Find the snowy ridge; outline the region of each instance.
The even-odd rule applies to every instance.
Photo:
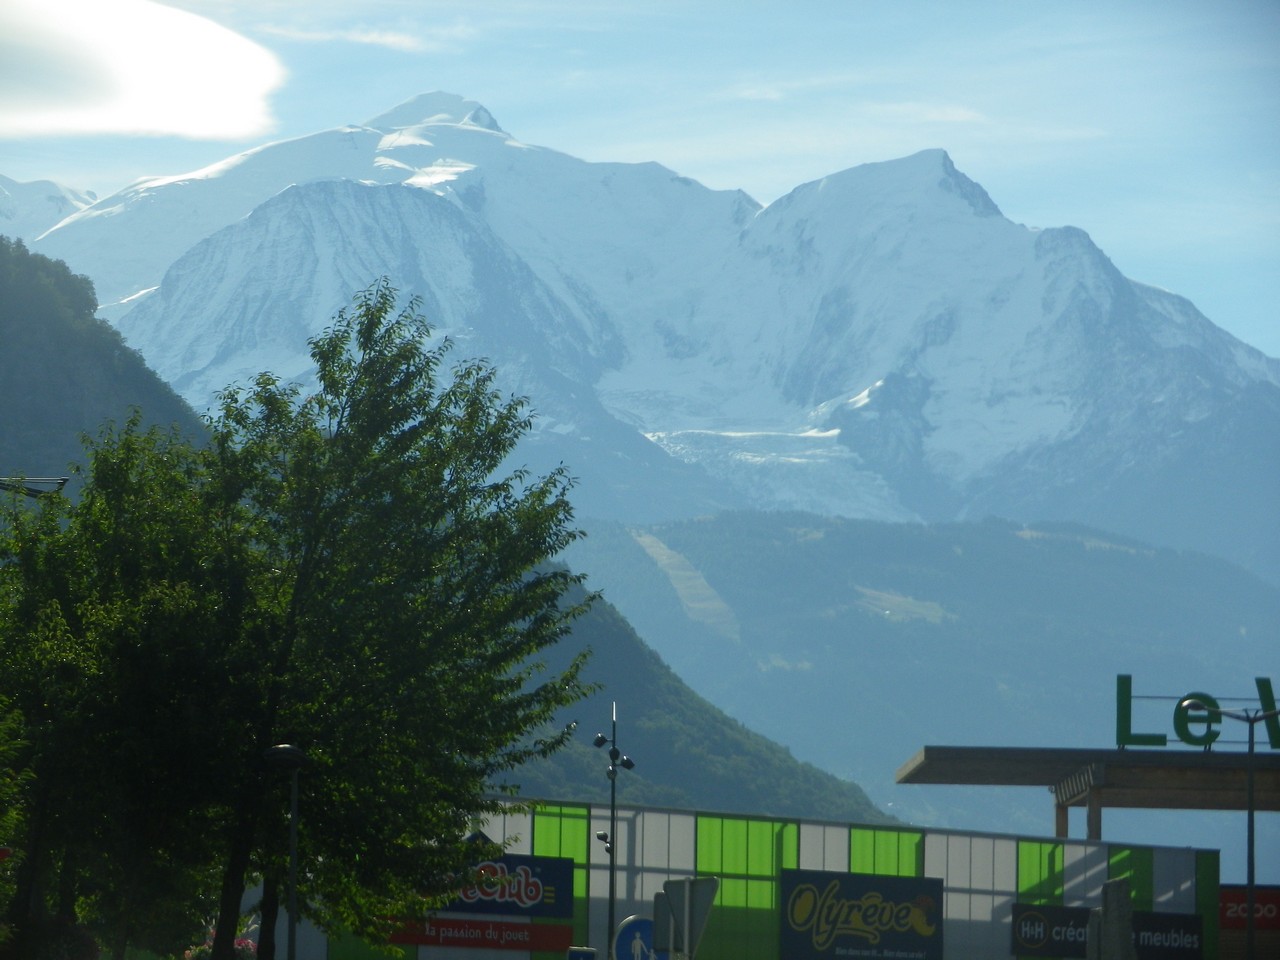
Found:
[[[90,192],[79,192],[46,180],[22,183],[0,174],[0,235],[25,241],[29,244],[61,221],[93,203],[96,196]]]
[[[200,410],[220,387],[264,369],[306,380],[306,343],[355,292],[384,273],[469,355],[489,356],[541,415],[538,462],[565,462],[583,472],[582,500],[608,516],[679,516],[717,503],[800,508],[858,517],[938,519],[984,513],[1081,519],[1177,545],[1270,557],[1280,571],[1277,549],[1230,544],[1265,534],[1246,514],[1276,490],[1277,443],[1242,443],[1280,410],[1280,363],[1233,339],[1180,297],[1129,281],[1076,227],[1033,230],[1006,220],[993,200],[939,149],[846,170],[801,186],[764,209],[740,191],[712,191],[657,164],[589,163],[514,139],[481,104],[448,94],[426,94],[366,122],[257,148],[185,176],[150,179],[74,213],[41,238],[36,248],[91,275],[109,320]],[[1179,519],[1203,492],[1209,456],[1242,497],[1237,518],[1211,536]],[[1142,493],[1153,485],[1168,488],[1163,500]]]

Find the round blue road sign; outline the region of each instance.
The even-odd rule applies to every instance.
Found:
[[[661,960],[653,947],[653,922],[649,917],[631,916],[620,923],[614,936],[613,953],[615,960]]]

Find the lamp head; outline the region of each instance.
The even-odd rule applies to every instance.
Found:
[[[634,761],[630,757],[623,755],[618,762],[621,767],[628,770],[634,769],[635,765]]]
[[[603,746],[608,742],[608,738],[602,733],[597,733],[593,740],[593,745],[598,748]]]
[[[283,743],[268,747],[263,752],[263,758],[270,764],[285,769],[295,770],[306,764],[308,757],[302,748],[292,744]]]

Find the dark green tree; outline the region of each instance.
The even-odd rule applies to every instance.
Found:
[[[558,709],[581,698],[580,658],[562,672],[542,674],[540,654],[563,637],[583,606],[561,603],[579,577],[546,564],[575,538],[564,471],[537,478],[503,467],[531,423],[523,402],[499,397],[490,365],[468,361],[442,376],[448,343],[428,348],[429,327],[413,305],[395,314],[395,293],[384,281],[367,290],[311,347],[319,387],[307,396],[267,375],[251,389],[224,393],[210,454],[253,524],[271,589],[269,615],[255,625],[266,689],[256,705],[239,770],[244,781],[233,814],[213,956],[228,957],[246,874],[259,851],[267,878],[283,874],[284,777],[268,795],[254,763],[272,743],[303,745],[312,761],[301,775],[302,841],[308,911],[323,927],[343,926],[368,936],[386,935],[386,917],[411,908],[473,862],[476,852],[466,841],[474,817],[498,807],[489,793],[496,774],[559,748],[566,734],[531,740]]]
[[[285,742],[301,746],[309,760],[300,774],[304,911],[325,928],[345,927],[372,938],[389,934],[386,918],[413,910],[474,861],[467,837],[474,818],[497,807],[491,789],[499,774],[562,746],[566,733],[535,737],[558,710],[583,696],[579,657],[565,670],[544,670],[542,653],[562,638],[585,605],[564,599],[579,578],[548,563],[575,537],[564,471],[536,478],[506,464],[531,421],[522,401],[498,395],[491,366],[472,361],[445,372],[449,344],[433,344],[415,303],[397,313],[395,292],[383,281],[366,291],[312,344],[318,387],[307,394],[264,373],[250,387],[228,389],[203,447],[130,423],[91,445],[83,496],[76,504],[8,509],[0,566],[0,665],[22,667],[6,684],[24,720],[24,762],[40,800],[23,833],[26,855],[10,913],[19,934],[53,906],[78,911],[119,955],[129,943],[164,949],[207,904],[216,914],[214,957],[230,958],[246,885],[261,878],[268,904],[276,899],[285,867],[288,778],[263,762],[268,747]],[[63,790],[77,775],[95,789]]]
[[[233,682],[238,649],[226,631],[225,600],[247,563],[230,566],[224,558],[241,539],[210,519],[218,516],[217,486],[208,482],[202,453],[179,435],[141,429],[137,413],[118,433],[109,427],[89,451],[88,479],[78,503],[45,497],[36,509],[10,499],[0,552],[0,676],[25,724],[17,768],[32,777],[21,840],[24,854],[8,914],[16,931],[15,956],[38,955],[44,941],[79,920],[88,922],[117,957],[129,942],[167,952],[189,943],[200,914],[212,908],[216,828],[230,802],[223,771],[232,758],[226,747],[244,685]]]
[[[15,874],[22,855],[14,846],[20,833],[24,808],[23,791],[29,776],[21,771],[16,758],[22,745],[18,738],[21,728],[21,714],[10,708],[6,699],[0,698],[0,904],[9,902],[15,891]],[[0,946],[7,942],[11,935],[8,923],[0,916]]]

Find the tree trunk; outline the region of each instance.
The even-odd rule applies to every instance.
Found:
[[[22,942],[25,932],[35,927],[48,916],[45,894],[45,884],[50,867],[49,851],[46,847],[46,822],[41,812],[48,807],[48,786],[41,784],[39,793],[30,809],[25,855],[17,869],[15,894],[8,911],[9,922],[18,941]]]
[[[58,877],[58,898],[55,916],[59,919],[74,925],[78,920],[76,908],[77,894],[76,860],[73,848],[69,846],[64,850]]]
[[[256,818],[253,814],[253,805],[247,796],[242,796],[231,835],[227,861],[223,873],[218,915],[216,922],[210,960],[234,960],[234,945],[238,930],[246,877],[252,853]],[[246,789],[257,789],[255,784]]]
[[[260,909],[260,921],[257,960],[276,960],[276,928],[279,915],[279,883],[275,872],[268,872],[264,875],[263,892]]]

